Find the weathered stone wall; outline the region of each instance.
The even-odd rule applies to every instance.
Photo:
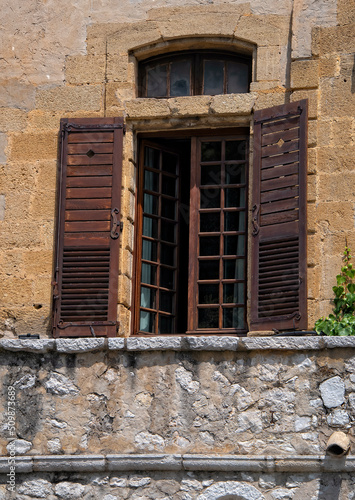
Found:
[[[225,492],[237,495],[240,487],[255,486],[261,493],[255,499],[304,498],[335,499],[335,496],[318,496],[318,490],[342,491],[341,499],[352,500],[355,464],[353,457],[332,459],[324,456],[328,437],[336,430],[342,430],[352,436],[355,416],[355,339],[319,338],[187,338],[173,337],[154,339],[11,340],[0,340],[0,373],[2,382],[1,409],[1,447],[0,474],[8,469],[8,455],[13,445],[17,456],[17,493],[32,498],[103,498],[105,494],[120,498],[162,498],[191,499],[220,498],[213,488],[237,481]],[[9,386],[16,390],[16,436],[11,437],[8,416]],[[71,497],[61,493],[68,481],[76,484],[79,495]],[[48,496],[34,493],[37,487]],[[253,496],[240,496],[252,500]]]
[[[125,116],[127,125],[124,147],[122,206],[125,225],[121,244],[118,315],[121,325],[120,336],[130,335],[130,319],[134,210],[136,138],[139,131],[240,125],[250,126],[254,110],[308,97],[310,106],[309,126],[308,253],[309,327],[320,314],[329,313],[331,292],[346,237],[350,246],[355,248],[353,209],[354,101],[353,97],[354,7],[351,1],[326,2],[305,0],[277,2],[209,1],[162,0],[154,2],[155,10],[149,1],[88,1],[38,2],[29,0],[3,6],[0,99],[0,238],[1,334],[10,338],[22,333],[50,334],[54,236],[56,217],[56,182],[59,117]],[[136,99],[137,61],[157,51],[190,47],[214,47],[218,45],[252,51],[254,60],[253,81],[249,95],[201,96],[163,100]]]

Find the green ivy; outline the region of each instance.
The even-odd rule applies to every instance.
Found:
[[[334,306],[332,314],[325,318],[318,319],[315,324],[315,329],[318,334],[323,333],[332,336],[346,336],[355,335],[355,284],[353,280],[355,276],[355,271],[351,262],[350,248],[346,246],[344,253],[344,264],[341,268],[341,273],[336,278],[338,284],[332,288],[335,296],[333,300]]]

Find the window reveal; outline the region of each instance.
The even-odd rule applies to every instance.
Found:
[[[137,331],[154,334],[183,333],[188,330],[201,331],[245,330],[246,238],[246,202],[247,166],[246,139],[224,138],[192,139],[192,149],[198,153],[191,158],[191,182],[188,176],[190,170],[181,164],[178,153],[169,152],[158,143],[143,143],[141,157],[139,206],[141,234],[139,238],[137,266],[139,279],[137,296],[139,313],[137,317]],[[180,317],[190,318],[185,326]],[[182,298],[188,295],[188,304]],[[184,276],[189,277],[184,284]]]

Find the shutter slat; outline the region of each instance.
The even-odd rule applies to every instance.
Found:
[[[257,330],[272,329],[307,328],[305,271],[306,267],[306,171],[307,125],[307,101],[298,102],[255,112],[254,137],[253,204],[256,209],[256,223],[254,227],[252,247],[252,259],[251,328]]]
[[[104,118],[106,119],[82,119],[62,120],[63,137],[61,165],[62,169],[62,179],[61,208],[59,217],[58,278],[59,295],[55,303],[54,312],[55,336],[92,336],[93,332],[98,336],[112,336],[116,335],[118,274],[118,258],[119,238],[111,238],[111,212],[118,214],[120,207],[122,142],[122,119]]]

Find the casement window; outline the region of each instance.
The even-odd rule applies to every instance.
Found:
[[[201,51],[182,51],[178,53],[170,53],[166,56],[159,56],[148,59],[139,64],[139,96],[160,98],[197,95],[211,95],[249,92],[249,87],[251,79],[251,57],[228,52],[200,50]]]
[[[174,133],[158,133],[139,136],[136,196],[134,286],[132,306],[132,334],[144,335],[185,334],[244,334],[247,330],[300,329],[307,327],[306,292],[306,188],[307,100],[255,112],[252,156],[251,156],[249,130],[240,128]],[[54,329],[57,336],[116,335],[117,270],[120,223],[120,190],[122,135],[122,120],[104,119],[80,120],[62,120],[62,161],[54,317]],[[250,155],[254,165],[249,165]]]

